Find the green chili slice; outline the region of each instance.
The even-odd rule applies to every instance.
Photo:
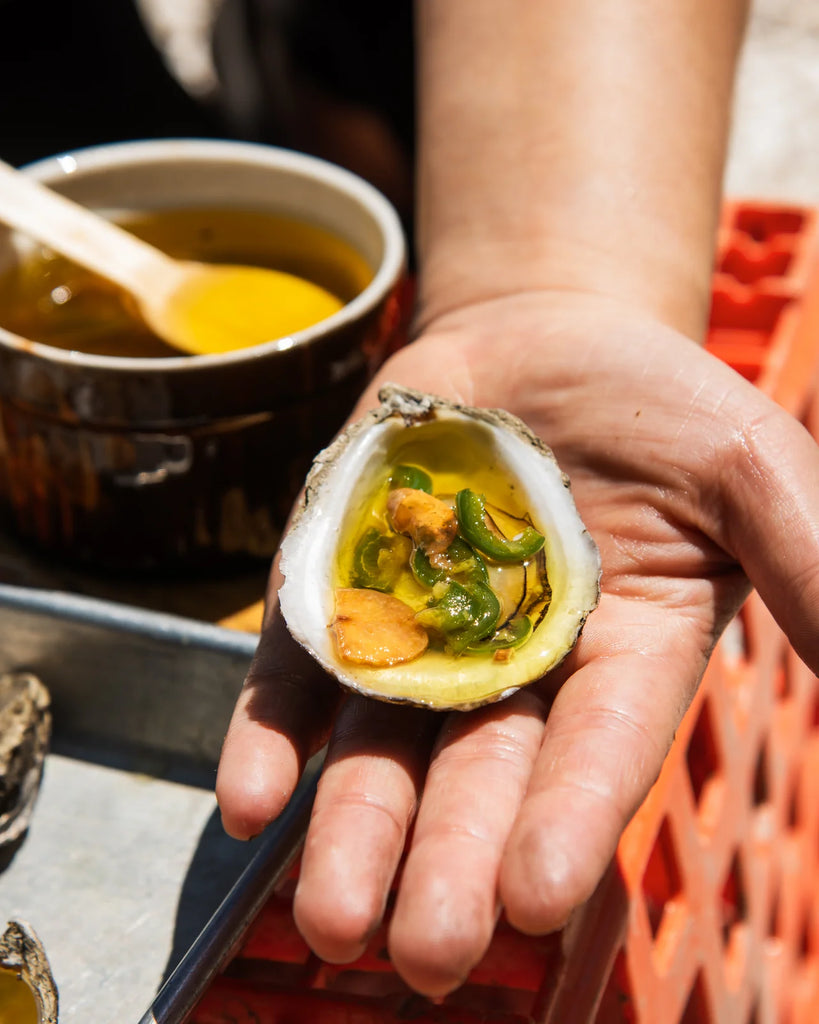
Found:
[[[352,586],[373,589],[385,592],[391,592],[401,572],[401,538],[383,534],[376,527],[370,527],[364,533],[355,548],[352,563]]]
[[[413,574],[420,583],[426,587],[431,588],[437,583],[445,579],[446,575],[444,570],[433,566],[426,555],[421,548],[415,548],[411,557],[410,564]]]
[[[426,553],[421,548],[416,548],[411,556],[410,566],[417,580],[425,586],[430,587],[447,578],[457,578],[463,583],[475,582],[488,583],[489,579],[488,572],[482,558],[462,538],[456,538],[446,552],[446,557],[450,565],[449,569],[440,568],[432,565]]]
[[[466,588],[455,582],[450,582],[446,587],[442,597],[430,606],[416,613],[416,620],[425,628],[431,628],[445,634],[472,624],[475,612],[473,597]]]
[[[436,590],[441,589],[443,594],[429,606],[416,614],[416,620],[425,628],[432,629],[443,635],[447,649],[456,654],[462,653],[473,644],[492,635],[495,631],[501,612],[500,601],[487,585],[480,583],[474,583],[466,586],[454,581],[436,584]]]
[[[492,636],[484,640],[478,641],[470,644],[467,649],[471,653],[482,653],[519,647],[527,641],[533,632],[533,626],[528,616],[520,616],[512,619],[496,630]]]
[[[517,537],[510,539],[501,536],[491,530],[486,522],[485,498],[470,489],[463,489],[456,494],[456,507],[460,530],[464,538],[480,553],[498,562],[521,562],[532,556],[543,546],[545,539],[534,527],[526,525]]]
[[[461,654],[472,644],[493,634],[497,626],[501,613],[501,605],[496,595],[486,584],[475,582],[465,587],[471,599],[472,609],[472,619],[468,625],[450,632],[446,636],[447,647],[454,653]]]
[[[390,477],[390,485],[391,489],[404,488],[409,488],[423,491],[432,494],[432,481],[430,476],[423,470],[417,467],[408,465],[399,465],[394,468]]]

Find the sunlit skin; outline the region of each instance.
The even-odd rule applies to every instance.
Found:
[[[708,310],[712,250],[734,61],[745,5],[684,0],[663,6],[602,2],[515,3],[515,19],[490,0],[451,0],[446,4],[421,3],[420,301],[418,338],[385,366],[355,414],[375,404],[378,382],[392,380],[477,406],[506,407],[553,447],[603,559],[602,597],[573,653],[558,671],[507,700],[469,713],[431,714],[343,695],[288,638],[276,609],[274,569],[262,642],[227,735],[216,788],[225,826],[236,837],[254,835],[281,811],[310,752],[331,738],[294,898],[295,921],[317,955],[344,963],[358,956],[378,923],[405,853],[387,937],[391,962],[411,987],[437,997],[460,984],[488,946],[501,907],[516,928],[540,935],[556,928],[595,890],[624,827],[652,785],[721,630],[754,585],[806,663],[819,671],[819,448],[803,427],[700,345]],[[501,125],[518,161],[490,133]],[[544,103],[550,85],[560,88],[560,104]]]

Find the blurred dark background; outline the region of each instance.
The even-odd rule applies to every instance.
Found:
[[[17,165],[67,149],[130,138],[177,135],[214,135],[219,129],[214,113],[188,95],[171,74],[152,43],[131,0],[0,0],[0,156]]]
[[[353,169],[381,188],[406,216],[410,204],[413,122],[411,3],[407,0],[347,0],[342,5],[329,0],[221,0],[209,42],[219,86],[206,96],[193,95],[168,68],[134,0],[0,0],[0,158],[17,165],[70,149],[114,141],[152,137],[226,137],[282,145],[319,155]]]

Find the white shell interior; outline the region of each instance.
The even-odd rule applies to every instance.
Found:
[[[544,674],[565,657],[598,597],[600,568],[598,551],[582,524],[563,474],[551,456],[534,447],[528,439],[505,426],[487,423],[454,410],[437,410],[435,421],[409,426],[397,415],[358,432],[332,461],[324,462],[324,471],[302,514],[283,542],[281,568],[286,580],[280,592],[281,609],[291,633],[330,672],[344,684],[369,695],[441,708],[468,707],[501,697]],[[504,663],[485,656],[452,656],[431,649],[413,662],[382,668],[353,665],[338,658],[330,625],[334,614],[333,571],[346,523],[357,520],[393,465],[401,461],[400,451],[407,443],[428,440],[432,459],[446,459],[448,428],[468,437],[472,456],[483,465],[501,464],[505,474],[515,480],[537,528],[546,536],[546,556],[552,599],[549,611],[529,641]]]

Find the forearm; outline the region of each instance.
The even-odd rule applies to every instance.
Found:
[[[697,338],[701,334],[710,296],[711,260],[719,205],[734,72],[746,15],[746,0],[680,0],[657,3],[634,0],[418,0],[419,82],[418,240],[421,275],[421,318],[426,323],[455,306],[530,288],[592,291],[639,304],[667,323]]]

